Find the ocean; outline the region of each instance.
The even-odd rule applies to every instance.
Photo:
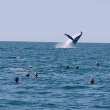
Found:
[[[110,110],[110,44],[104,43],[77,43],[74,48],[56,48],[57,42],[0,42],[0,110]],[[20,78],[18,84],[14,84],[14,77],[16,76]],[[94,84],[88,84],[90,77],[94,77]],[[38,72],[38,77],[36,78],[33,77],[34,72]],[[26,72],[29,72],[30,76],[26,78]],[[96,62],[99,62],[99,66],[96,66]],[[75,69],[77,65],[80,69]],[[67,66],[70,68],[66,69],[66,67]]]

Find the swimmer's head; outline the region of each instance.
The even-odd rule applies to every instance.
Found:
[[[34,78],[38,77],[38,73],[36,71],[33,76],[34,76]]]
[[[100,63],[96,62],[96,66],[99,66],[99,64]]]
[[[91,78],[90,78],[88,83],[91,84],[95,83],[94,82],[94,80],[92,76]]]
[[[66,66],[66,69],[69,69],[69,66]]]
[[[76,69],[79,69],[79,66],[76,66]]]
[[[26,73],[26,77],[29,77],[29,73],[27,71]]]
[[[19,78],[20,77],[15,76],[14,79],[14,83],[17,84],[18,84]]]

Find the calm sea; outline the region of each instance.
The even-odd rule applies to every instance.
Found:
[[[94,43],[79,43],[73,48],[55,48],[57,43],[53,43],[23,42],[0,42],[0,110],[110,110],[110,44]],[[19,76],[19,84],[14,84],[14,76]],[[90,77],[94,77],[94,84],[90,85],[88,83]],[[33,78],[34,71],[38,73],[38,78]],[[26,72],[30,72],[30,76],[28,77],[25,76]],[[80,70],[76,70],[75,66],[79,66]],[[96,62],[99,62],[99,66],[96,66]],[[66,69],[67,64],[69,67],[69,69]]]

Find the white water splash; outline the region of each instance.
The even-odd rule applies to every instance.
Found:
[[[25,68],[15,68],[7,67],[9,68],[5,68],[5,70],[18,71],[25,71],[23,70],[27,71],[26,70]]]
[[[61,42],[56,44],[56,48],[74,48],[74,44],[73,46],[72,41],[71,43],[69,42]]]

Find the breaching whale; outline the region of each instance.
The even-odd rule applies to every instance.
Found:
[[[69,48],[74,47],[74,46],[78,41],[82,35],[82,32],[81,32],[77,34],[76,34],[73,36],[67,35],[69,34],[63,34],[66,35],[69,39],[63,44],[63,48]]]
[[[65,35],[69,38],[66,42],[60,43],[59,42],[56,46],[56,48],[73,48],[74,46],[78,41],[82,35],[82,32],[78,32],[80,33],[73,35],[75,36],[71,36],[67,34],[63,34]]]

